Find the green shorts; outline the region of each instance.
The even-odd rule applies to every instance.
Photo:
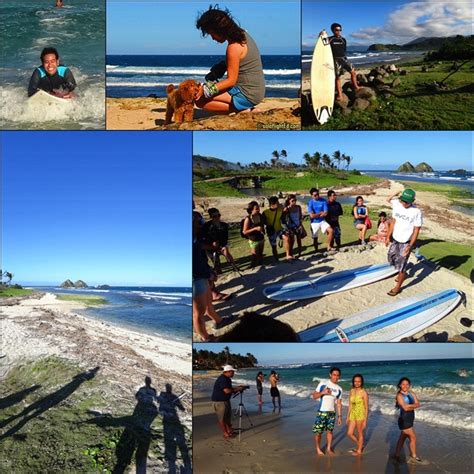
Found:
[[[264,241],[263,239],[259,241],[256,241],[248,240],[250,248],[253,250],[255,250],[259,248],[264,246]]]
[[[314,424],[312,429],[313,433],[320,434],[326,431],[332,432],[334,430],[336,417],[336,412],[334,411],[326,412],[318,411],[316,417]]]

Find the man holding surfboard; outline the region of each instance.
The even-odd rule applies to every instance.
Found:
[[[398,198],[398,192],[390,197],[386,200],[392,205],[392,219],[386,239],[386,245],[389,245],[391,236],[393,238],[388,251],[388,261],[399,271],[396,281],[396,286],[388,292],[388,295],[395,296],[401,291],[401,287],[406,277],[405,269],[407,265],[411,250],[415,245],[418,235],[422,225],[422,215],[421,210],[414,205],[416,193],[411,189],[405,189]]]
[[[76,88],[76,81],[70,69],[64,66],[60,65],[58,51],[54,48],[48,47],[43,49],[40,57],[42,65],[36,68],[31,77],[28,88],[28,97],[33,96],[38,90],[42,90],[48,93],[65,99],[73,97],[72,91]]]
[[[336,79],[335,80],[337,94],[336,99],[338,101],[342,99],[342,87],[340,78],[344,73],[345,70],[351,74],[351,80],[354,92],[360,88],[357,82],[357,73],[353,66],[348,60],[346,55],[347,45],[346,39],[342,37],[342,26],[336,22],[331,25],[331,30],[334,35],[329,37],[329,41],[334,58]]]

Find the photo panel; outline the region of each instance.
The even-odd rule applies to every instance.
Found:
[[[471,169],[472,132],[199,132],[193,136],[193,278],[195,289],[194,340],[233,342],[327,342],[472,341],[472,259],[473,219],[472,215],[473,175]]]
[[[107,129],[174,130],[299,130],[301,125],[300,110],[300,2],[295,0],[251,2],[245,1],[231,1],[213,5],[200,1],[169,2],[161,1],[129,2],[115,0],[107,3]]]
[[[190,221],[192,137],[190,133],[167,133],[145,134],[134,132],[36,132],[2,132],[2,278],[0,288],[2,312],[0,444],[3,472],[35,472],[56,471],[60,465],[65,472],[126,472],[130,470],[142,472],[191,472],[192,440],[191,320],[192,316]],[[39,161],[37,151],[50,149],[53,142],[55,149],[69,150],[63,153],[50,153]]]
[[[27,0],[19,2],[7,0],[3,2],[0,11],[2,27],[2,57],[0,73],[1,99],[0,125],[3,130],[98,130],[105,129],[105,12],[106,0],[66,0],[62,1],[46,0]]]
[[[200,473],[230,470],[237,472],[334,472],[338,473],[365,472],[472,472],[472,427],[469,421],[472,410],[473,357],[471,344],[339,344],[233,344],[194,344],[193,355],[193,415],[194,471]]]
[[[304,130],[472,130],[474,124],[473,109],[474,99],[471,76],[474,63],[471,5],[464,1],[431,1],[393,0],[388,1],[302,0],[302,126]]]

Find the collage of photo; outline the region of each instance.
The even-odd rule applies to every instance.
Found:
[[[474,395],[474,160],[474,25],[471,0],[232,0],[216,3],[199,0],[4,0],[0,5],[0,225],[0,472],[7,474],[39,473],[182,474],[312,473],[459,474],[473,471]]]

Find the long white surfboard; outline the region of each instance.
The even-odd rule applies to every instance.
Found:
[[[320,124],[324,124],[332,114],[334,105],[335,85],[335,72],[333,54],[328,39],[327,33],[323,30],[316,43],[312,58],[310,82],[311,82],[311,97],[313,109],[317,120]]]
[[[73,99],[66,99],[55,96],[46,92],[42,90],[38,90],[35,94],[28,99],[28,105],[36,107],[46,107],[50,106],[59,107],[69,107],[73,104]]]
[[[280,301],[289,301],[307,299],[318,297],[347,290],[372,283],[389,277],[397,273],[396,268],[388,264],[375,265],[365,266],[343,271],[330,273],[318,278],[286,283],[275,284],[267,286],[263,291],[264,295],[269,298]]]
[[[403,338],[408,337],[432,325],[450,313],[459,303],[462,297],[456,289],[451,288],[438,292],[431,292],[400,300],[396,300],[392,303],[372,308],[348,317],[313,327],[300,332],[299,337],[302,342],[343,342],[340,336],[341,332],[349,342],[397,342]]]

